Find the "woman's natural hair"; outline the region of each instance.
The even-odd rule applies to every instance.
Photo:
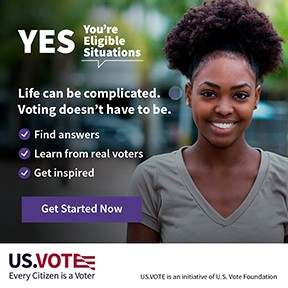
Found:
[[[283,63],[282,46],[283,39],[277,34],[267,16],[249,5],[248,1],[226,0],[214,0],[210,1],[206,1],[200,6],[190,8],[187,12],[171,31],[168,35],[164,51],[169,63],[169,68],[173,69],[177,69],[188,78],[192,78],[203,57],[216,51],[225,51],[240,54],[248,60],[256,77],[256,81],[262,81],[265,74],[276,71]]]

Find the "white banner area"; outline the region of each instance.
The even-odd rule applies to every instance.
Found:
[[[288,245],[281,244],[170,244],[67,244],[1,244],[1,261],[0,282],[5,288],[24,287],[63,287],[59,285],[69,285],[69,287],[138,287],[195,287],[199,288],[204,287],[239,287],[284,288],[288,287],[288,276],[286,263],[288,258]]]

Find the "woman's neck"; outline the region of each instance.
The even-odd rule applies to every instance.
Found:
[[[227,147],[223,148],[216,147],[214,146],[206,140],[200,139],[196,143],[186,150],[186,160],[191,159],[194,163],[198,163],[203,167],[207,167],[212,170],[224,170],[229,169],[236,166],[244,165],[259,156],[259,152],[248,145],[244,138],[242,139],[244,140],[238,141]]]

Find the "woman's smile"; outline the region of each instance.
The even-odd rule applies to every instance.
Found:
[[[232,127],[232,126],[236,124],[234,123],[223,123],[211,122],[212,125],[218,128],[223,129],[228,129]]]
[[[213,121],[209,122],[212,126],[217,128],[218,129],[226,131],[229,131],[234,128],[234,126],[238,123],[236,122],[220,122]]]

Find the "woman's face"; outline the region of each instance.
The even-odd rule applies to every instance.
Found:
[[[188,83],[185,85],[186,99],[192,109],[193,117],[198,130],[198,141],[207,141],[214,146],[220,148],[224,148],[228,147],[237,141],[245,141],[244,135],[251,122],[253,111],[257,106],[260,96],[260,86],[256,86],[255,76],[248,62],[239,56],[235,55],[235,57],[221,57],[209,60],[197,73],[193,80],[192,85]]]

